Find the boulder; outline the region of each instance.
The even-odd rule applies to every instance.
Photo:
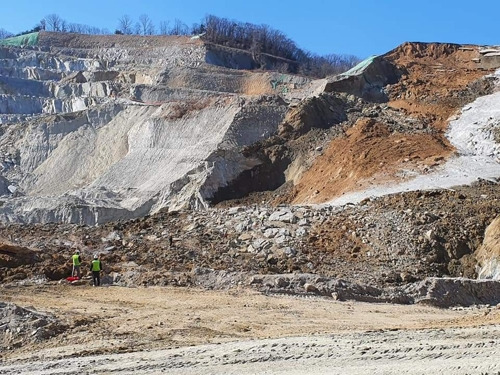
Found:
[[[475,253],[480,268],[477,276],[481,279],[493,279],[500,280],[500,216],[496,217],[486,229],[484,239],[482,245]]]
[[[290,210],[280,210],[273,213],[269,216],[269,221],[278,221],[288,223],[295,223],[296,219],[296,218],[292,211]]]
[[[438,278],[432,277],[406,287],[404,292],[412,298],[414,303],[422,303],[444,308],[454,306],[468,306],[482,304],[496,305],[500,303],[500,281],[490,280],[478,280],[462,278]]]
[[[312,284],[308,283],[305,283],[304,285],[304,289],[307,293],[311,293],[318,294],[320,293],[317,287]]]

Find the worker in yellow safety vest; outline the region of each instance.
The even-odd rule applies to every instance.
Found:
[[[77,249],[75,252],[76,253],[72,255],[72,262],[73,266],[72,271],[72,276],[78,276],[76,277],[81,278],[81,269],[80,271],[81,261],[80,253]]]
[[[90,266],[90,270],[92,271],[93,284],[94,288],[96,286],[100,286],[100,273],[102,270],[102,263],[99,258],[97,254],[95,254]]]

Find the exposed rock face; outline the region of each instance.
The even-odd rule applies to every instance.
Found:
[[[243,172],[263,162],[257,158],[243,158],[241,149],[275,133],[286,112],[286,103],[274,96],[239,97],[249,83],[250,75],[236,75],[227,69],[206,67],[198,72],[197,84],[190,87],[189,81],[182,83],[182,77],[188,77],[190,68],[203,66],[207,48],[200,42],[190,42],[188,38],[94,38],[97,43],[90,49],[84,36],[42,33],[40,37],[41,50],[2,48],[4,59],[0,61],[0,89],[3,96],[0,107],[0,119],[5,125],[0,141],[0,151],[4,158],[2,177],[7,189],[3,189],[5,202],[0,212],[2,221],[42,222],[59,221],[90,224],[142,216],[164,207],[174,209],[184,207],[203,208],[218,190]],[[216,70],[219,77],[233,77],[232,86],[219,89],[213,74]],[[147,51],[131,46],[146,40],[152,45]],[[261,91],[273,90],[268,76]],[[115,47],[109,47],[112,39],[116,42]]]
[[[500,280],[500,217],[498,217],[490,223],[486,229],[483,243],[481,247],[476,251],[475,255],[478,260],[480,269],[478,272],[478,277],[482,279],[493,279]]]
[[[423,303],[441,307],[460,306],[469,306],[473,304],[490,304],[497,305],[500,301],[500,283],[495,281],[487,280],[475,280],[456,278],[458,279],[435,278],[431,278],[407,287],[406,292],[414,298],[414,302],[419,303]]]
[[[328,129],[348,119],[345,112],[346,103],[342,100],[334,96],[325,95],[321,95],[316,97],[308,98],[303,101],[295,108],[288,112],[286,117],[281,125],[279,134],[285,137],[290,137],[297,138],[315,128],[324,129]]]
[[[22,194],[27,197],[9,199],[8,206],[14,210],[32,197],[31,202],[36,202],[38,197],[46,197],[39,207],[42,211],[48,202],[52,212],[75,199],[94,207],[96,212],[77,214],[77,222],[92,223],[101,221],[99,208],[116,211],[116,218],[123,217],[118,213],[120,209],[130,211],[130,216],[141,216],[166,205],[173,208],[183,206],[202,207],[215,189],[234,177],[243,170],[252,166],[238,154],[238,148],[255,141],[267,134],[275,132],[284,112],[284,106],[262,103],[256,104],[248,103],[242,108],[236,99],[205,101],[204,106],[193,113],[185,113],[190,108],[179,110],[174,103],[158,106],[124,105],[109,105],[81,113],[70,119],[62,117],[30,127],[21,139],[17,139],[19,164],[7,175],[10,182],[19,185],[18,196]],[[70,212],[63,210],[53,218],[57,221],[66,221],[63,217],[73,216],[76,212],[70,208]],[[38,214],[33,213],[17,218],[26,222],[39,221]],[[253,119],[262,118],[252,127],[245,118],[245,111],[251,112]],[[4,220],[16,220],[4,205]],[[115,214],[109,212],[107,220]]]
[[[341,74],[333,78],[325,85],[325,92],[344,92],[355,95],[371,102],[384,102],[388,101],[388,97],[384,90],[385,85],[396,83],[399,79],[403,72],[399,70],[389,61],[383,57],[372,57],[362,62],[358,65],[347,72]]]

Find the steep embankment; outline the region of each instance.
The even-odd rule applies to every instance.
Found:
[[[240,150],[275,133],[287,109],[286,103],[275,94],[280,92],[292,97],[295,87],[303,87],[309,80],[270,73],[251,73],[207,65],[204,61],[221,52],[211,46],[210,53],[202,42],[184,37],[90,36],[73,34],[40,33],[37,47],[22,48],[2,47],[0,65],[0,91],[2,95],[0,151],[3,157],[2,184],[3,205],[0,214],[2,221],[42,222],[60,221],[91,224],[146,215],[161,208],[204,207],[219,189],[243,172],[263,163],[258,157],[243,158]]]
[[[500,96],[497,92],[479,98],[470,104],[465,106],[457,116],[451,119],[449,128],[445,134],[455,151],[446,162],[433,170],[428,169],[420,173],[413,173],[412,178],[407,181],[397,183],[393,181],[389,184],[368,188],[355,193],[347,194],[330,202],[334,204],[341,204],[349,202],[357,202],[371,196],[377,196],[404,191],[437,188],[448,188],[459,185],[469,184],[478,179],[494,179],[500,177],[500,166],[498,158],[499,150],[499,145],[496,140],[500,125]],[[490,76],[496,79],[496,88],[500,87],[497,74]],[[424,147],[428,149],[430,143],[426,142]],[[420,144],[420,149],[424,148]]]
[[[369,196],[411,189],[411,184],[394,187],[393,184],[437,171],[454,153],[457,148],[459,153],[467,153],[465,146],[454,141],[455,134],[462,131],[463,123],[472,122],[469,117],[462,116],[450,129],[449,136],[445,133],[450,116],[479,96],[492,92],[497,78],[493,76],[484,77],[489,71],[483,68],[482,64],[473,60],[480,56],[479,47],[463,47],[458,45],[406,43],[384,56],[369,61],[359,68],[338,77],[325,87],[329,90],[338,90],[362,97],[367,101],[365,107],[371,101],[386,102],[363,110],[358,118],[351,116],[343,125],[343,134],[336,136],[327,144],[323,153],[312,164],[297,182],[293,195],[293,203],[322,203],[337,198],[336,203],[357,201]],[[477,177],[490,177],[498,174],[480,166],[477,172],[462,180],[449,178],[446,182],[447,171],[433,179],[434,183],[423,181],[413,188],[447,187],[462,183],[469,183]],[[495,119],[494,110],[488,109],[480,114],[473,109],[474,114],[489,121],[487,137],[492,138]],[[496,96],[489,96],[477,104],[483,108],[496,106]],[[460,163],[451,169],[465,168],[465,164]],[[360,194],[348,195],[351,191],[366,191]],[[484,159],[479,164],[495,165]],[[376,98],[373,93],[380,93]],[[383,184],[380,188],[372,187]]]

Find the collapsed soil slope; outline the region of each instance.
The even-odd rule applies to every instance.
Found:
[[[292,195],[294,203],[317,203],[326,202],[347,193],[364,189],[391,181],[395,183],[436,169],[452,156],[454,149],[445,134],[449,118],[469,102],[492,91],[495,81],[493,77],[483,77],[492,71],[473,61],[479,54],[479,47],[445,44],[406,43],[382,57],[381,62],[393,64],[399,76],[397,81],[379,87],[386,95],[386,103],[363,111],[358,118],[343,123],[343,134],[333,136],[332,140],[326,144],[324,153],[313,161],[311,166],[295,184]],[[372,82],[377,78],[364,71],[365,82]],[[348,92],[352,87],[347,85],[341,89]],[[377,59],[370,64],[377,64]]]
[[[347,130],[344,137],[333,140],[323,154],[317,158],[309,170],[305,172],[296,189],[296,195],[293,202],[298,203],[308,202],[313,203],[320,203],[331,200],[333,197],[388,181],[393,181],[400,172],[403,165],[407,169],[414,169],[423,173],[436,166],[452,152],[450,146],[442,140],[442,136],[426,133],[409,134],[393,132],[384,124],[372,118],[362,118],[357,121],[353,127]]]

